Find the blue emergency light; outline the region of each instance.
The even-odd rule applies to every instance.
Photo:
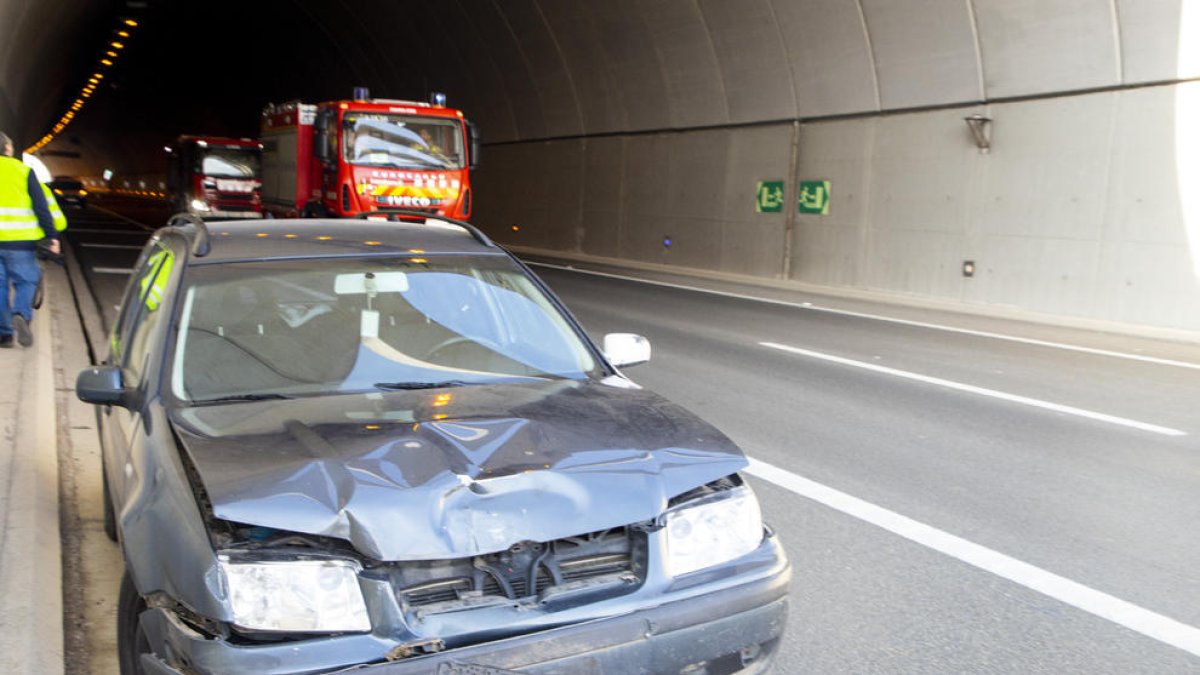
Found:
[[[369,99],[369,91],[368,87],[358,86],[353,88],[353,100],[358,101],[365,101]]]
[[[445,107],[447,99],[445,93],[441,92],[432,92],[431,95],[431,101],[434,106]]]

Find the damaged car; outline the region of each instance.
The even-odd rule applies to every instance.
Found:
[[[769,669],[787,619],[790,566],[742,471],[748,461],[734,444],[707,422],[633,383],[619,369],[649,360],[650,344],[637,334],[609,334],[597,346],[543,283],[523,264],[470,224],[410,213],[396,222],[324,220],[213,223],[181,215],[155,234],[140,256],[112,330],[107,360],[79,374],[76,394],[96,406],[103,449],[105,528],[122,549],[126,570],[119,597],[118,640],[122,673],[701,673],[762,672]]]

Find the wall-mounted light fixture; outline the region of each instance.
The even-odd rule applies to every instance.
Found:
[[[988,153],[990,149],[991,139],[992,119],[982,115],[976,114],[963,118],[968,126],[976,146],[982,153]]]

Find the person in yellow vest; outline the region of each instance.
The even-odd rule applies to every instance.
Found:
[[[30,168],[19,160],[13,158],[13,142],[8,136],[0,132],[0,210],[0,348],[12,348],[14,340],[23,346],[29,346],[34,342],[30,325],[33,318],[32,300],[42,273],[36,261],[36,243],[48,238],[50,251],[56,254],[62,253],[58,232],[41,184]],[[11,304],[9,291],[10,283],[13,289]]]

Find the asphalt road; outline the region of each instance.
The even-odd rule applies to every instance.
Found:
[[[822,502],[763,480],[754,480],[768,520],[779,531],[794,563],[793,611],[779,664],[779,672],[1200,673],[1200,657],[1130,629],[1145,617],[1132,612],[1123,625],[1067,603],[1080,597],[1070,581],[1183,624],[1186,643],[1200,650],[1200,441],[1200,368],[1147,362],[634,282],[538,266],[538,271],[597,340],[606,332],[635,332],[649,337],[655,357],[627,373],[635,380],[713,421],[753,458],[820,485],[799,488]],[[1035,339],[1076,337],[1074,344],[1200,365],[1200,348],[991,321],[991,331]],[[1033,571],[1013,581],[952,556],[974,552],[969,544],[986,547],[1008,565],[1011,558],[1057,576],[1044,585]],[[936,536],[903,537],[883,527],[904,517],[966,541],[935,548]],[[844,513],[845,496],[891,512],[858,517]],[[1095,413],[1184,433],[1176,436],[1078,414]],[[961,317],[926,313],[908,320],[958,327]],[[914,312],[877,305],[874,313],[896,316]],[[791,300],[829,306],[831,300],[796,296]],[[1129,609],[1100,598],[1099,611]],[[844,496],[822,497],[821,488],[833,488]],[[788,352],[762,342],[806,350]]]
[[[751,472],[768,522],[778,530],[794,564],[792,613],[777,673],[1200,673],[1200,624],[1200,356],[1199,347],[718,284],[714,288],[811,306],[787,306],[553,268],[535,267],[596,339],[608,332],[637,332],[650,338],[655,357],[627,373],[635,380],[702,415],[731,436],[757,463]],[[71,242],[110,317],[147,230],[91,208],[71,217]],[[143,204],[113,202],[106,206],[158,226],[166,213]],[[657,275],[659,283],[699,284]],[[997,335],[1050,343],[1056,346],[1003,339]]]

